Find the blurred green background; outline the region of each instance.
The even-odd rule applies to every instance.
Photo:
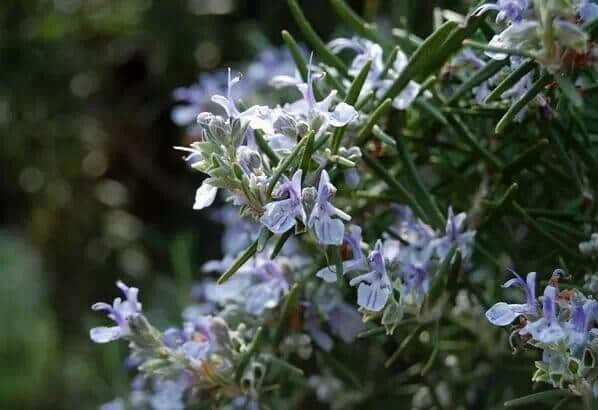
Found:
[[[177,319],[181,307],[188,299],[190,284],[202,261],[219,256],[219,228],[205,214],[191,210],[194,193],[202,177],[190,171],[172,146],[185,143],[185,133],[170,121],[173,88],[190,84],[202,72],[248,60],[269,44],[280,45],[280,29],[288,29],[300,38],[283,1],[219,0],[2,0],[0,7],[0,246],[0,409],[91,409],[128,390],[129,375],[123,366],[126,344],[93,345],[88,337],[88,329],[104,320],[89,309],[95,301],[111,301],[117,292],[113,284],[118,278],[142,288],[141,299],[157,324]],[[418,35],[426,35],[432,28],[434,6],[456,7],[455,1],[403,1],[361,0],[348,2],[369,19],[414,30]],[[301,1],[305,13],[325,39],[334,32],[348,34],[339,27],[329,5],[321,0]]]

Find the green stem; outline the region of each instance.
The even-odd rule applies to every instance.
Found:
[[[347,67],[339,57],[331,53],[322,40],[318,35],[304,15],[296,0],[287,0],[290,11],[299,27],[306,39],[311,45],[322,61],[332,67],[336,68],[343,76],[347,77]]]
[[[311,137],[311,135],[315,131],[311,131],[303,137],[295,146],[289,155],[282,160],[282,161],[275,169],[268,186],[267,187],[267,193],[270,197],[272,193],[276,184],[282,175],[296,158],[303,147]]]
[[[361,146],[365,145],[368,141],[372,134],[371,132],[373,128],[377,123],[382,115],[386,113],[390,108],[392,103],[392,99],[385,99],[374,111],[369,117],[365,125],[359,132],[357,136],[356,145]]]

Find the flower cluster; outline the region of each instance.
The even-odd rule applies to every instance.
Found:
[[[598,6],[588,0],[580,0],[561,3],[557,2],[518,0],[498,0],[496,4],[489,4],[482,6],[485,10],[497,10],[496,24],[506,24],[504,30],[494,36],[488,45],[498,49],[514,49],[533,53],[537,59],[545,63],[548,67],[560,65],[562,56],[568,49],[578,53],[586,53],[588,48],[588,34],[579,26],[579,21],[588,22],[598,16]],[[487,55],[494,59],[499,60],[507,58],[507,54],[500,51],[486,51]]]
[[[344,241],[349,248],[351,257],[342,262],[342,273],[351,275],[350,286],[357,286],[357,303],[366,318],[383,312],[382,322],[391,334],[402,319],[405,308],[409,308],[416,313],[422,308],[424,300],[430,290],[431,281],[437,276],[442,275],[441,265],[453,257],[456,251],[460,252],[462,263],[468,263],[471,256],[475,231],[465,231],[466,213],[454,214],[451,207],[449,209],[445,232],[441,234],[415,216],[408,206],[398,206],[397,211],[397,222],[389,229],[393,236],[377,240],[373,248],[366,257],[362,248],[362,229],[356,225],[349,226]],[[335,266],[326,266],[315,274],[329,284],[338,280]],[[399,294],[399,301],[395,301],[394,290]]]
[[[117,286],[125,293],[126,301],[116,298],[112,304],[98,303],[93,306],[94,310],[107,310],[109,318],[116,322],[117,326],[111,327],[98,327],[90,330],[90,336],[97,344],[122,339],[128,340],[131,353],[127,361],[148,376],[156,376],[153,385],[147,387],[143,381],[139,380],[133,384],[134,389],[128,401],[135,408],[145,408],[148,404],[154,409],[183,408],[182,399],[184,394],[190,395],[190,402],[203,391],[217,389],[224,395],[235,395],[235,391],[230,391],[235,371],[243,351],[247,349],[243,336],[245,330],[231,331],[222,317],[200,314],[188,315],[187,319],[180,328],[170,328],[162,332],[153,327],[146,318],[137,299],[138,289],[118,282]],[[118,408],[124,403],[123,398],[109,404],[107,408]]]
[[[283,35],[293,54],[278,50],[272,62],[262,55],[243,80],[230,69],[189,88],[177,89],[174,97],[189,104],[174,107],[173,120],[192,129],[194,142],[181,148],[190,167],[207,175],[195,195],[194,209],[203,210],[215,204],[219,191],[228,204],[210,214],[223,228],[222,257],[202,264],[202,276],[190,290],[192,301],[183,311],[183,326],[161,332],[148,323],[134,289],[118,283],[126,298],[92,307],[106,312],[117,326],[92,328],[91,339],[102,343],[125,338],[131,345],[130,363],[146,376],[145,383],[137,382],[130,396],[108,404],[159,409],[198,404],[227,409],[258,408],[263,402],[272,408],[301,408],[301,404],[290,404],[289,392],[312,389],[316,398],[334,408],[349,408],[385,396],[392,384],[363,379],[351,371],[356,358],[365,355],[371,360],[364,375],[380,374],[376,368],[390,369],[404,350],[409,348],[400,377],[418,376],[413,393],[413,407],[457,408],[465,403],[472,408],[492,408],[512,394],[508,384],[497,399],[479,398],[484,387],[474,383],[496,353],[496,343],[485,351],[482,347],[494,330],[484,320],[482,307],[496,285],[494,273],[502,270],[509,257],[545,252],[543,239],[558,249],[546,256],[587,270],[585,289],[596,292],[595,237],[577,247],[582,229],[592,226],[595,209],[590,181],[596,176],[595,134],[572,119],[554,128],[552,152],[531,115],[522,121],[531,102],[556,123],[571,111],[583,116],[578,91],[564,71],[567,55],[589,53],[589,35],[580,24],[591,19],[596,7],[585,1],[558,2],[509,0],[484,5],[463,18],[452,13],[425,41],[398,31],[394,33],[406,47],[392,47],[339,0],[331,2],[361,36],[318,41],[294,0],[287,0],[302,30],[308,34],[318,55],[307,60],[288,32]],[[536,298],[536,273],[509,280],[503,287],[522,287],[526,303],[497,303],[485,312],[490,324],[513,327],[510,342],[520,348],[528,344],[544,351],[533,380],[545,381],[576,396],[590,397],[597,382],[594,369],[597,303],[579,290],[559,290],[563,270],[555,270],[540,298]],[[538,183],[539,177],[567,181],[565,190],[575,189],[573,202]],[[513,121],[521,123],[521,138],[493,138]],[[576,82],[582,78],[594,90],[596,73],[569,67]],[[267,93],[265,83],[289,91],[261,102],[254,94]],[[471,48],[462,48],[464,37],[478,38],[483,34],[492,39],[488,46],[470,41]],[[531,187],[523,199],[515,193],[523,185]],[[548,204],[566,204],[566,210],[547,209]],[[397,343],[397,350],[387,358],[387,346]],[[483,19],[497,11],[496,25]],[[497,128],[485,133],[495,119]]]
[[[407,55],[401,50],[397,50],[394,60],[389,63],[385,63],[383,50],[381,46],[367,39],[358,37],[351,38],[338,38],[331,41],[328,46],[332,52],[338,53],[346,49],[351,50],[354,54],[348,73],[356,77],[368,62],[372,65],[362,88],[361,92],[364,98],[368,93],[372,93],[379,98],[383,97],[394,82],[403,71],[407,65],[408,59]],[[399,110],[404,110],[409,107],[418,95],[421,88],[420,84],[412,80],[398,96],[394,98],[392,103],[395,108]]]
[[[198,114],[198,122],[202,128],[202,140],[183,150],[191,152],[187,158],[195,168],[210,176],[197,191],[193,209],[202,209],[212,204],[215,199],[218,188],[224,188],[232,194],[230,198],[232,202],[243,207],[245,213],[257,219],[274,234],[283,234],[293,227],[300,229],[299,224],[310,229],[322,245],[341,244],[344,230],[343,220],[350,220],[350,216],[333,206],[330,202],[336,190],[325,169],[317,168],[312,174],[310,180],[319,179],[318,185],[306,187],[303,183],[310,169],[305,167],[297,169],[289,179],[282,166],[295,167],[292,163],[303,147],[303,157],[310,155],[303,146],[310,140],[312,147],[332,127],[343,127],[357,119],[357,113],[353,107],[343,102],[337,102],[331,111],[337,91],[333,90],[322,101],[317,101],[314,92],[314,74],[309,70],[306,83],[291,77],[278,77],[275,82],[295,85],[303,95],[302,99],[282,107],[253,106],[243,111],[239,111],[232,95],[232,89],[240,81],[240,77],[232,77],[229,69],[227,96],[215,95],[211,100],[221,106],[225,113],[225,117],[206,112]],[[257,139],[270,146],[270,156],[260,151]],[[319,155],[311,153],[316,161]],[[354,164],[346,158],[344,163]],[[281,161],[279,155],[286,156]]]
[[[549,383],[558,388],[569,388],[581,395],[594,394],[598,391],[598,381],[592,371],[594,367],[597,350],[594,341],[598,334],[596,323],[598,319],[598,301],[588,298],[579,290],[559,290],[559,280],[564,273],[563,269],[556,269],[552,275],[540,298],[536,298],[536,272],[530,272],[525,280],[515,272],[511,271],[515,277],[506,282],[503,287],[519,286],[524,292],[526,302],[522,304],[498,302],[486,312],[487,319],[496,326],[506,326],[515,323],[511,338],[518,336],[521,341],[543,350],[542,360],[536,362],[537,370],[532,380]]]

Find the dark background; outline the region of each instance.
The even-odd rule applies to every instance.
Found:
[[[88,329],[104,321],[103,315],[93,314],[89,307],[96,301],[111,301],[117,292],[113,282],[120,278],[141,288],[141,300],[157,324],[175,321],[188,299],[189,281],[197,275],[201,262],[219,255],[219,226],[210,220],[208,213],[191,210],[194,193],[202,177],[190,171],[172,146],[186,143],[185,132],[171,123],[172,89],[192,83],[200,73],[251,59],[265,46],[281,44],[280,29],[287,29],[300,38],[284,1],[198,0],[157,1],[145,0],[4,0],[0,6],[0,278],[0,409],[90,409],[128,390],[128,375],[121,364],[127,348],[123,342],[97,346],[88,339]],[[424,37],[431,29],[433,6],[456,7],[455,1],[365,1],[349,2],[361,14],[388,27],[400,25]],[[334,33],[347,34],[325,0],[301,1],[308,19],[326,40]]]

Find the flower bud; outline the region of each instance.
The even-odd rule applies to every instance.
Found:
[[[296,120],[289,114],[284,112],[275,120],[273,125],[275,133],[281,134],[286,136],[292,139],[296,139],[298,133],[297,124]]]

